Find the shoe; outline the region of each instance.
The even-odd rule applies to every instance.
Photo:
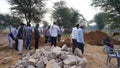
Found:
[[[18,55],[22,55],[22,53],[18,53]]]
[[[29,48],[29,50],[32,50],[32,48]]]
[[[15,48],[16,51],[19,51],[17,50],[19,49]]]

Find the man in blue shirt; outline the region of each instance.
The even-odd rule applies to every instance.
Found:
[[[77,39],[78,47],[82,52],[83,55],[84,53],[84,34],[83,29],[83,25],[81,25],[79,29],[77,31]]]
[[[31,50],[31,45],[29,44],[31,44],[32,32],[31,24],[29,23],[28,22],[26,28],[25,26],[25,30],[26,42],[26,48],[27,50]]]

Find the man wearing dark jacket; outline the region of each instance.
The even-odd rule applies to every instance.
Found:
[[[21,23],[20,30],[19,28],[17,37],[18,41],[18,49],[19,55],[22,55],[23,44],[23,40],[24,28],[24,23]]]
[[[35,50],[38,49],[38,43],[40,36],[39,29],[38,31],[39,25],[40,24],[36,24],[35,28],[34,29],[35,42]]]

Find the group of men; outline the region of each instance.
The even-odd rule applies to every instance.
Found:
[[[31,46],[32,32],[32,28],[30,24],[29,23],[25,26],[24,22],[23,24],[22,22],[20,26],[19,29],[17,25],[16,27],[13,31],[12,29],[12,32],[7,35],[7,36],[9,43],[9,47],[12,48],[13,48],[13,42],[15,39],[15,44],[16,42],[15,47],[15,48],[19,53],[17,54],[22,55],[23,43],[23,38],[25,35],[26,43],[26,47],[25,45],[26,50],[31,50]],[[45,45],[48,41],[48,37],[50,37],[50,41],[52,46],[53,44],[56,48],[56,44],[57,38],[59,35],[59,38],[58,38],[60,42],[60,36],[59,34],[61,33],[59,32],[60,30],[59,26],[56,25],[56,22],[54,22],[52,26],[50,26],[47,28],[48,32],[46,33],[44,33],[45,39]],[[35,50],[38,49],[39,45],[40,34],[39,29],[39,24],[36,24],[35,28],[34,29],[35,46]]]
[[[13,41],[14,39],[16,43],[15,48],[19,53],[21,55],[22,55],[23,43],[23,36],[25,36],[26,42],[26,46],[25,46],[27,50],[31,50],[31,45],[32,33],[32,29],[30,24],[26,24],[28,25],[26,27],[25,24],[21,23],[20,27],[18,28],[17,26],[11,33],[10,32],[7,36],[9,43],[9,47],[12,48],[13,48]],[[84,37],[83,26],[78,24],[76,25],[72,28],[72,34],[71,32],[72,40],[72,44],[73,42],[72,49],[72,51],[74,55],[75,48],[79,48],[81,51],[83,55],[84,51]],[[56,22],[54,22],[52,26],[48,26],[46,29],[46,31],[44,31],[45,41],[46,46],[48,41],[49,41],[48,39],[50,38],[51,45],[54,45],[56,48],[56,43],[58,38],[58,43],[60,41],[61,31],[59,27],[59,26],[56,25]],[[34,29],[35,46],[35,50],[38,49],[40,34],[39,29],[39,24],[36,24],[35,28]]]
[[[62,32],[58,25],[57,26],[55,21],[51,27],[49,25],[48,27],[44,29],[43,33],[45,37],[45,45],[47,45],[47,42],[51,42],[51,47],[53,44],[56,48],[56,45],[57,39],[59,43],[61,39],[61,36]]]
[[[21,23],[20,26],[16,26],[16,28],[11,31],[13,32],[10,32],[7,36],[9,43],[9,47],[13,49],[13,42],[15,39],[15,51],[16,49],[19,53],[17,54],[22,55],[23,43],[23,38],[25,35],[26,43],[26,47],[25,45],[26,49],[27,50],[31,50],[31,46],[30,43],[31,45],[32,31],[31,24],[28,23],[25,27],[25,24],[23,23]],[[38,41],[40,37],[40,34],[38,28],[39,28],[39,24],[36,24],[35,29],[34,27],[34,32],[35,36],[34,34],[35,38],[35,49],[38,49]]]
[[[84,36],[83,27],[85,26],[78,24],[76,24],[72,29],[71,38],[72,36],[72,42],[73,46],[72,44],[72,51],[74,55],[75,48],[79,48],[81,51],[83,55],[84,53]]]

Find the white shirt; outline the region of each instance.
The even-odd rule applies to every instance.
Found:
[[[59,29],[60,30],[58,26],[56,25],[52,25],[54,26],[51,26],[49,30],[51,38],[52,37],[57,37],[58,33]]]
[[[77,39],[77,27],[74,27],[72,30],[71,37],[72,35],[72,39]]]
[[[12,33],[14,37],[15,39],[18,33],[18,29],[14,28],[12,29]]]
[[[84,34],[83,29],[79,28],[77,31],[77,42],[82,43],[84,43]]]

